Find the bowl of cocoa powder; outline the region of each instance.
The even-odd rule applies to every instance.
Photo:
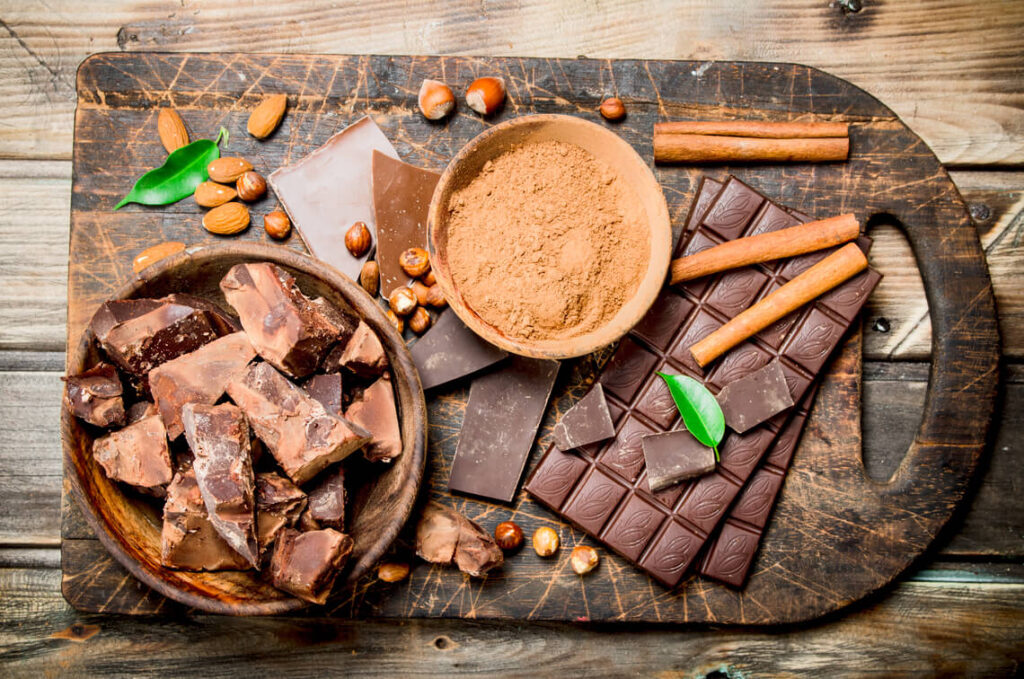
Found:
[[[433,271],[453,311],[478,335],[509,352],[530,357],[559,359],[585,355],[617,340],[645,316],[664,283],[670,259],[671,225],[663,193],[649,166],[626,141],[607,128],[584,119],[562,115],[534,115],[513,119],[488,129],[468,143],[449,164],[435,189],[428,217],[429,244]]]

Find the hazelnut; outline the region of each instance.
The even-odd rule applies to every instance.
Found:
[[[359,280],[360,284],[372,297],[376,297],[379,291],[379,264],[374,260],[367,260],[363,265],[360,273]]]
[[[409,276],[413,278],[418,278],[424,275],[430,270],[429,255],[423,248],[413,247],[402,252],[399,257],[399,264],[403,271]]]
[[[505,521],[498,524],[495,529],[494,536],[497,543],[500,548],[507,551],[516,549],[521,546],[524,537],[521,529],[514,521]]]
[[[442,308],[446,306],[447,302],[443,292],[438,284],[430,286],[427,290],[426,301],[427,305],[437,308]]]
[[[551,528],[546,526],[537,529],[532,536],[533,547],[538,556],[544,557],[548,557],[558,552],[560,541],[558,534]]]
[[[435,80],[425,79],[422,84],[418,96],[418,105],[423,115],[429,120],[439,120],[451,113],[455,104],[455,99],[451,90],[445,83]]]
[[[353,256],[358,258],[366,254],[370,249],[372,242],[372,237],[366,224],[361,221],[357,221],[347,231],[345,237],[345,243],[346,247]]]
[[[405,563],[392,563],[386,562],[379,565],[377,571],[377,576],[379,580],[390,583],[398,582],[405,579],[409,575],[410,569],[409,565]]]
[[[609,97],[602,102],[599,109],[602,116],[609,121],[617,121],[622,119],[626,114],[626,110],[622,100],[616,97]]]
[[[424,305],[427,304],[427,298],[429,287],[418,280],[416,280],[411,283],[410,288],[414,293],[420,305]]]
[[[505,98],[505,89],[503,80],[496,77],[482,77],[473,81],[466,92],[466,100],[469,107],[478,113],[485,116],[490,115],[500,108]]]
[[[257,200],[266,193],[267,187],[265,179],[259,174],[250,170],[241,175],[236,182],[236,188],[238,196],[242,201],[251,202]]]
[[[282,211],[274,211],[264,216],[264,228],[267,234],[272,238],[279,240],[287,238],[290,232],[291,225],[287,214]]]
[[[579,575],[584,575],[590,572],[598,565],[599,559],[598,553],[593,547],[586,545],[578,545],[571,551],[570,560],[572,569]]]
[[[437,281],[434,273],[432,269],[426,272],[420,279],[423,283],[429,287],[435,285]]]
[[[401,317],[405,317],[410,315],[416,310],[418,303],[415,295],[411,289],[407,287],[399,287],[392,291],[389,297],[389,305],[392,311],[397,315]]]
[[[390,309],[385,311],[385,315],[388,320],[395,328],[400,335],[404,332],[404,323],[403,319],[399,317]]]
[[[418,335],[423,334],[431,326],[432,320],[429,314],[425,308],[421,306],[417,306],[412,314],[408,317],[408,323],[411,330]]]

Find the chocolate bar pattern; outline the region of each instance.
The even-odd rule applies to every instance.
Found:
[[[600,377],[616,422],[616,439],[569,454],[551,447],[540,460],[526,487],[533,497],[670,587],[678,583],[788,418],[787,412],[741,435],[729,433],[720,447],[721,462],[716,472],[653,494],[648,489],[640,441],[644,435],[672,430],[681,426],[674,402],[656,371],[687,374],[703,381],[712,392],[778,358],[783,366],[795,402],[800,400],[880,277],[873,270],[861,274],[731,350],[704,374],[693,360],[688,348],[753,303],[826,256],[827,251],[731,271],[664,290],[649,314],[624,338]],[[703,199],[707,207],[703,217],[689,220],[676,254],[692,254],[727,240],[793,226],[809,219],[782,209],[736,179],[730,178],[710,201],[699,192],[692,212],[698,213]],[[706,180],[703,187],[715,192],[717,182]]]

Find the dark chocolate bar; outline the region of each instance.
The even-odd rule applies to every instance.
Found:
[[[688,348],[744,309],[813,264],[815,254],[733,270],[664,290],[647,316],[623,340],[598,379],[604,387],[616,422],[617,438],[570,455],[552,446],[542,457],[527,484],[527,490],[539,501],[670,587],[677,585],[786,421],[786,412],[742,434],[729,433],[719,447],[722,460],[715,472],[656,493],[649,492],[641,444],[642,436],[677,429],[679,420],[677,409],[657,371],[691,376],[700,380],[713,392],[779,358],[794,402],[800,399],[881,277],[870,269],[746,341],[702,371],[693,360]],[[689,221],[690,229],[681,236],[676,255],[689,254],[738,237],[784,228],[804,221],[771,202],[733,177],[720,188],[703,216]],[[717,190],[708,179],[707,190]]]
[[[485,341],[470,330],[452,310],[445,310],[439,316],[432,327],[409,348],[424,390],[443,385],[486,368],[507,357],[507,352]]]

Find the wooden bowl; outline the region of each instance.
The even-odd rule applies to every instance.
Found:
[[[450,306],[464,323],[484,339],[512,353],[537,358],[562,359],[585,355],[618,340],[645,316],[665,282],[669,264],[672,238],[671,225],[666,202],[659,183],[648,165],[632,146],[606,127],[574,116],[543,114],[519,117],[492,127],[471,140],[452,160],[442,175],[433,195],[428,216],[429,245],[432,267]],[[541,141],[562,141],[580,146],[618,172],[632,188],[646,212],[650,236],[648,267],[633,297],[605,324],[596,330],[575,337],[535,340],[512,337],[480,317],[466,302],[453,280],[447,254],[448,231],[447,227],[448,205],[452,194],[468,185],[479,173],[484,164],[518,144]]]
[[[112,298],[157,297],[176,292],[185,292],[209,299],[229,310],[217,284],[232,265],[244,262],[270,261],[291,273],[307,296],[322,296],[340,306],[350,306],[380,336],[391,365],[403,440],[403,453],[387,469],[355,490],[348,528],[355,544],[342,580],[351,583],[366,573],[391,545],[411,512],[422,478],[425,463],[426,411],[422,386],[406,345],[365,290],[332,268],[284,247],[240,243],[194,247],[154,264],[116,292]],[[138,579],[162,594],[188,606],[215,613],[239,615],[280,614],[304,607],[308,604],[270,586],[254,572],[191,572],[168,569],[160,564],[162,520],[157,507],[108,479],[90,453],[96,429],[88,428],[62,407],[61,424],[65,466],[70,472],[73,493],[93,530],[112,555]],[[69,374],[76,374],[101,359],[93,333],[87,329],[67,365]]]

